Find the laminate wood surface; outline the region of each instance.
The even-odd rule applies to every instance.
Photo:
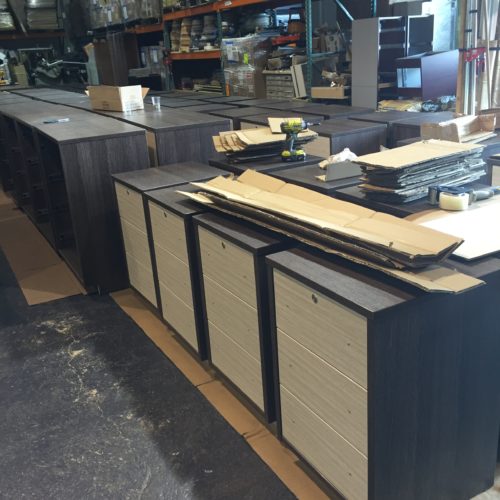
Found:
[[[367,497],[376,500],[423,499],[466,500],[489,488],[493,482],[496,460],[500,403],[496,397],[498,390],[500,339],[497,334],[500,311],[495,306],[500,288],[500,259],[489,258],[473,265],[457,264],[459,270],[484,280],[487,284],[461,294],[430,294],[338,258],[313,251],[298,249],[272,254],[267,259],[275,276],[281,272],[289,281],[282,285],[274,283],[274,307],[279,322],[280,296],[293,297],[292,279],[304,293],[304,299],[320,293],[367,320],[367,341],[368,449]],[[309,367],[302,370],[305,375],[295,383],[307,384],[302,389],[302,398],[291,392],[281,380],[281,368],[278,373],[281,399],[278,423],[284,438],[338,490],[349,497],[357,498],[360,493],[355,476],[335,476],[324,469],[335,461],[339,448],[330,446],[335,440],[334,429],[318,413],[323,412],[331,419],[333,414],[326,410],[329,404],[342,407],[340,395],[324,399],[313,397],[319,382],[313,378],[319,367],[302,352],[302,356],[296,356],[294,362]],[[320,316],[303,308],[299,314],[293,300],[284,317],[292,323],[287,329],[298,328],[297,321],[315,324]],[[316,355],[324,360],[324,352],[337,335],[333,330],[338,319],[336,313],[322,329],[325,336],[316,348]],[[277,327],[276,362],[283,365],[285,374],[288,352],[280,362],[280,338],[289,332]],[[311,327],[303,340],[293,339],[306,348],[311,335]],[[291,316],[297,313],[301,318],[295,319]],[[347,463],[345,450],[343,464]],[[331,372],[328,379],[335,380]]]
[[[156,295],[153,277],[153,275],[150,268],[148,268],[135,259],[132,255],[126,253],[126,259],[130,282],[150,303],[155,304],[156,302]]]
[[[202,113],[214,111],[226,111],[237,108],[229,104],[225,104],[209,103],[205,102],[205,103],[196,104],[196,105],[189,107],[189,111],[194,112],[198,112]]]
[[[260,114],[264,113],[265,109],[257,107],[249,106],[251,107],[241,107],[233,109],[227,110],[218,110],[212,111],[208,113],[210,115],[232,120],[233,129],[238,130],[240,129],[240,123],[249,117]]]
[[[314,123],[320,123],[323,119],[320,115],[316,115],[311,113],[306,113],[294,111],[269,110],[266,112],[261,114],[250,116],[240,119],[240,126],[243,128],[251,128],[251,126],[260,127],[269,126],[268,118],[302,118],[305,122]]]
[[[121,219],[122,231],[126,253],[131,255],[141,264],[147,269],[151,269],[151,258],[149,248],[148,237],[146,233],[141,231],[134,225],[122,218]]]
[[[366,318],[330,298],[322,293],[305,286],[298,281],[276,270],[274,275],[276,326],[297,342],[364,388],[367,389],[367,323]]]
[[[283,436],[326,480],[335,485],[337,490],[347,498],[355,500],[366,500],[368,496],[368,460],[353,447],[341,436],[284,387],[280,389],[283,418]]]
[[[202,101],[186,99],[177,99],[160,96],[160,103],[162,107],[170,108],[174,109],[181,108],[188,108],[196,105],[202,102]],[[144,99],[144,103],[151,104],[152,102],[152,98],[153,97],[149,96]]]
[[[209,160],[209,164],[220,169],[240,175],[244,172],[249,169],[261,172],[269,172],[293,168],[308,165],[316,165],[323,159],[313,155],[308,155],[303,161],[297,162],[287,162],[282,160],[280,155],[274,155],[276,156],[255,161],[243,162],[235,162],[228,159],[213,159]]]
[[[256,107],[263,107],[268,108],[266,107],[272,108],[273,105],[277,104],[290,103],[290,99],[279,99],[257,98],[250,99],[244,100],[239,100],[238,103],[239,106]]]
[[[227,175],[226,171],[219,169],[197,161],[187,161],[143,170],[126,172],[119,174],[113,176],[116,181],[137,191],[147,191],[171,187],[191,182],[208,180],[216,177],[220,175]]]
[[[115,188],[120,217],[133,224],[144,233],[147,233],[146,224],[142,198],[139,193],[118,183],[115,183]]]
[[[264,407],[263,388],[260,362],[251,356],[213,323],[209,323],[209,329],[211,353],[211,360],[214,365],[254,403],[263,411]]]
[[[455,113],[448,111],[443,111],[439,112],[429,112],[411,113],[412,116],[410,116],[405,119],[396,121],[392,125],[392,130],[393,136],[392,138],[393,144],[397,144],[398,141],[420,136],[420,126],[425,123],[437,123],[450,120],[455,117]]]
[[[240,102],[242,102],[253,101],[247,97],[241,96],[219,96],[217,97],[210,97],[209,99],[203,98],[203,100],[208,100],[208,102],[215,103],[232,103],[238,106]]]
[[[280,384],[284,387],[365,456],[368,454],[368,400],[367,391],[340,372],[334,367],[278,329],[277,340],[279,359]]]
[[[323,175],[327,172],[316,165],[308,165],[268,172],[272,176],[287,182],[293,183],[313,190],[325,194],[335,195],[336,191],[342,188],[356,185],[360,183],[359,177],[350,177],[343,179],[339,179],[332,181],[322,181],[316,178],[318,176]]]
[[[250,355],[260,363],[260,341],[259,336],[258,313],[256,309],[245,302],[215,281],[204,274],[204,282],[205,300],[208,322],[214,324],[235,342]]]

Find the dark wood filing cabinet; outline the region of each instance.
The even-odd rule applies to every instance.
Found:
[[[314,123],[319,123],[323,120],[319,115],[307,114],[300,112],[289,112],[278,110],[267,110],[266,112],[256,115],[250,116],[240,119],[240,128],[243,129],[265,127],[269,126],[268,118],[302,118],[305,122]]]
[[[87,291],[107,292],[123,288],[128,284],[124,255],[122,251],[118,212],[113,192],[112,173],[149,167],[145,131],[127,124],[62,106],[31,100],[25,103],[0,108],[4,141],[10,153],[9,164],[14,177],[14,198],[70,267]],[[55,119],[70,118],[67,123],[43,123]]]
[[[394,122],[392,125],[392,134],[393,132],[392,140],[394,145],[397,145],[398,141],[406,139],[410,139],[416,137],[420,137],[420,126],[425,123],[437,123],[450,120],[454,118],[455,114],[449,111],[443,111],[441,112],[432,112],[409,113],[407,119]]]
[[[387,138],[387,126],[384,124],[362,122],[346,119],[332,119],[324,122],[320,125],[311,127],[311,129],[320,135],[317,139],[305,145],[304,149],[308,154],[312,154],[324,158],[342,152],[345,148],[349,148],[352,152],[359,156],[380,151],[381,146],[386,146]]]
[[[221,117],[232,121],[232,125],[234,130],[240,130],[242,121],[251,116],[265,113],[267,111],[265,109],[251,106],[252,107],[243,107],[227,110],[220,110],[210,111],[209,114],[215,116]]]
[[[253,101],[247,97],[241,96],[222,96],[212,97],[208,97],[210,98],[204,97],[200,99],[212,103],[222,103],[226,104],[226,103],[240,106],[240,102]],[[245,106],[252,104],[244,104]]]
[[[161,292],[159,287],[152,233],[153,216],[157,213],[150,214],[150,207],[144,195],[150,191],[178,186],[189,182],[206,180],[227,173],[220,170],[198,162],[185,162],[156,168],[150,168],[144,171],[135,171],[119,174],[113,176],[123,239],[123,246],[126,257],[130,285],[152,304],[161,311]]]
[[[468,273],[486,281],[485,285],[461,294],[429,294],[342,260],[303,248],[274,254],[267,258],[271,293],[279,435],[331,485],[347,498],[358,500],[466,500],[489,488],[493,482],[496,459],[499,415],[498,392],[498,353],[500,348],[498,294],[500,282],[500,261],[494,258],[468,267]]]
[[[275,412],[269,322],[269,302],[268,289],[265,277],[265,256],[284,248],[288,244],[279,235],[239,221],[214,214],[202,214],[194,217],[195,233],[199,253],[205,330],[208,334],[208,352],[211,363],[271,422],[275,419]]]

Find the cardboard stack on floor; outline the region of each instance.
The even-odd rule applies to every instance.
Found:
[[[355,160],[361,167],[363,171],[362,183],[360,187],[367,197],[377,201],[393,203],[407,203],[427,196],[428,188],[434,185],[457,186],[467,184],[478,180],[486,174],[486,165],[481,156],[483,146],[476,144],[466,144],[432,139],[418,142],[405,146],[359,157]]]

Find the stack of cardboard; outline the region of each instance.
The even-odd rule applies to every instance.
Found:
[[[254,157],[279,154],[284,149],[285,145],[286,135],[282,133],[273,133],[272,127],[262,127],[235,131],[221,132],[219,136],[213,137],[214,145],[217,152],[224,153],[229,156],[245,157],[244,156]],[[301,145],[315,139],[319,135],[315,132],[310,130],[306,130],[298,134],[297,145]]]
[[[220,177],[204,183],[192,183],[199,189],[199,193],[183,192],[185,196],[212,207],[288,235],[310,245],[355,262],[384,272],[394,277],[429,291],[450,292],[455,293],[480,285],[481,281],[436,264],[447,258],[463,241],[459,238],[444,234],[389,215],[380,213],[349,203],[341,201],[248,169],[237,180]]]
[[[427,196],[428,188],[433,185],[459,186],[479,180],[486,172],[486,166],[481,157],[483,146],[475,144],[464,144],[453,142],[437,140],[427,140],[418,142],[405,146],[359,157],[354,161],[361,166],[363,172],[362,183],[360,187],[368,198],[383,202],[398,203],[404,203],[416,200]]]

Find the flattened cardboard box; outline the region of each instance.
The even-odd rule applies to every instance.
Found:
[[[448,141],[429,139],[431,140],[420,141],[404,146],[358,157],[355,162],[369,168],[399,169],[459,154],[471,152],[478,149],[482,149],[484,146],[476,144],[465,144]]]
[[[420,134],[423,139],[437,139],[462,143],[472,143],[481,141],[495,136],[495,129],[496,117],[493,113],[479,116],[464,116],[438,123],[423,123],[420,127]]]
[[[462,243],[461,239],[424,228],[389,215],[383,214],[349,203],[334,199],[316,192],[249,170],[235,180],[217,178],[205,183],[192,183],[204,193],[183,193],[195,200],[248,219],[289,235],[314,246],[356,262],[379,270],[429,291],[451,292],[456,293],[479,285],[483,282],[448,268],[434,265],[430,268],[409,271],[397,265],[399,256],[403,262],[420,261],[424,263],[437,262],[445,258]],[[384,257],[393,268],[383,265]]]
[[[89,86],[87,90],[91,103],[93,109],[97,110],[114,111],[123,112],[144,109],[144,98],[150,89],[143,88],[139,85],[131,86],[111,86],[101,85],[99,86]]]

